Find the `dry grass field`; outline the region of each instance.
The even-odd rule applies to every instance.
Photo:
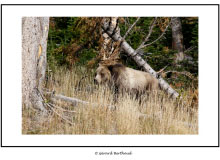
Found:
[[[38,112],[31,108],[22,107],[22,133],[25,134],[100,134],[198,134],[198,105],[197,101],[194,96],[198,96],[198,90],[192,89],[184,90],[182,99],[173,100],[167,97],[167,95],[161,92],[141,96],[141,103],[128,95],[119,97],[116,104],[113,103],[113,95],[111,90],[107,87],[94,85],[93,82],[94,75],[85,69],[77,68],[71,71],[63,68],[61,69],[56,69],[56,73],[50,73],[46,84],[46,88],[51,91],[55,91],[56,93],[75,98],[89,102],[89,104],[80,104],[75,106],[71,106],[62,102],[52,105],[49,115],[36,119],[36,115]]]

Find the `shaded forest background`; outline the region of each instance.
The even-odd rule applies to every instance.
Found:
[[[50,20],[47,53],[49,70],[53,71],[56,67],[63,66],[71,70],[73,67],[78,66],[84,67],[88,71],[95,69],[99,61],[98,57],[102,44],[101,35],[101,18],[95,17],[51,17]],[[174,48],[173,43],[171,26],[169,27],[162,38],[155,43],[142,49],[140,54],[155,71],[159,71],[164,69],[161,75],[180,93],[183,88],[193,87],[197,88],[198,84],[198,17],[181,17],[182,32],[183,38],[183,44],[185,59],[179,63],[175,63],[174,59],[177,52]],[[126,41],[135,49],[141,44],[149,31],[149,28],[153,21],[154,17],[141,17],[135,26],[126,38]],[[158,18],[148,43],[152,42],[159,37],[164,30],[170,18],[166,17]],[[119,24],[121,35],[123,36],[131,25],[138,19],[134,17],[119,17]],[[127,66],[136,69],[140,69],[131,58],[121,51],[120,52],[120,61]]]

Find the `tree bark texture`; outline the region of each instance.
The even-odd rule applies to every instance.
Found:
[[[45,76],[46,67],[47,61],[46,57],[47,45],[47,41],[49,25],[49,17],[23,17],[22,20],[22,103],[27,107],[33,106],[33,107],[42,111],[46,111],[43,105],[42,98],[40,95],[39,91],[42,91],[41,90]]]
[[[183,60],[184,60],[184,54],[183,50],[184,52],[183,45],[183,37],[182,30],[181,19],[178,17],[172,17],[171,20],[172,37],[172,46],[174,50],[177,50],[175,62],[179,62]]]
[[[179,95],[174,89],[170,87],[168,83],[160,76],[158,76],[157,72],[154,71],[150,66],[150,65],[145,62],[145,61],[132,47],[121,37],[120,32],[118,32],[112,33],[114,32],[114,28],[108,25],[112,23],[104,23],[102,27],[105,32],[115,41],[122,41],[121,46],[124,51],[136,62],[138,66],[142,67],[145,71],[149,73],[154,77],[158,79],[159,83],[161,88],[174,98],[177,98]]]
[[[102,58],[100,59],[104,61],[105,61],[109,59],[112,59],[113,57],[113,60],[119,58],[118,56],[117,58],[117,55],[114,57],[111,56],[115,53],[114,52],[117,47],[116,42],[113,40],[111,38],[107,33],[102,31],[102,38],[103,42],[102,44],[100,53]],[[114,32],[117,32],[119,29],[120,28],[116,25],[118,24],[117,21],[118,18],[116,17],[113,17],[109,18],[103,18],[103,23],[108,23],[112,25],[109,25]]]

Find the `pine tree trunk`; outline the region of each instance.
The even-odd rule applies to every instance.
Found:
[[[102,27],[105,32],[115,41],[122,41],[121,46],[124,51],[130,56],[131,56],[133,60],[137,63],[138,66],[142,67],[145,71],[149,73],[154,77],[158,79],[159,83],[161,88],[174,98],[177,98],[179,95],[175,90],[171,88],[167,82],[159,76],[158,75],[150,66],[150,65],[146,63],[142,57],[124,40],[123,39],[120,34],[120,31],[117,32],[113,34],[114,28],[108,25],[111,23],[104,23]]]
[[[27,107],[31,107],[31,106],[37,109],[42,111],[46,111],[43,104],[42,99],[39,92],[42,88],[45,76],[46,67],[47,59],[46,61],[47,41],[49,25],[49,17],[23,17],[22,20],[22,103]]]
[[[176,63],[181,61],[184,60],[183,45],[183,39],[182,28],[181,21],[179,17],[172,17],[171,20],[172,24],[171,22],[172,34],[172,46],[174,50],[177,50],[175,61]]]

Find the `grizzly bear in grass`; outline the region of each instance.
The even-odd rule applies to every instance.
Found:
[[[99,66],[96,71],[96,75],[94,81],[99,84],[107,84],[111,87],[115,86],[115,92],[116,94],[121,93],[129,93],[133,94],[137,96],[146,92],[147,91],[154,91],[158,90],[159,86],[159,84],[158,80],[149,74],[149,73],[141,71],[126,67],[124,65],[120,64],[116,64],[114,65],[99,65]]]

